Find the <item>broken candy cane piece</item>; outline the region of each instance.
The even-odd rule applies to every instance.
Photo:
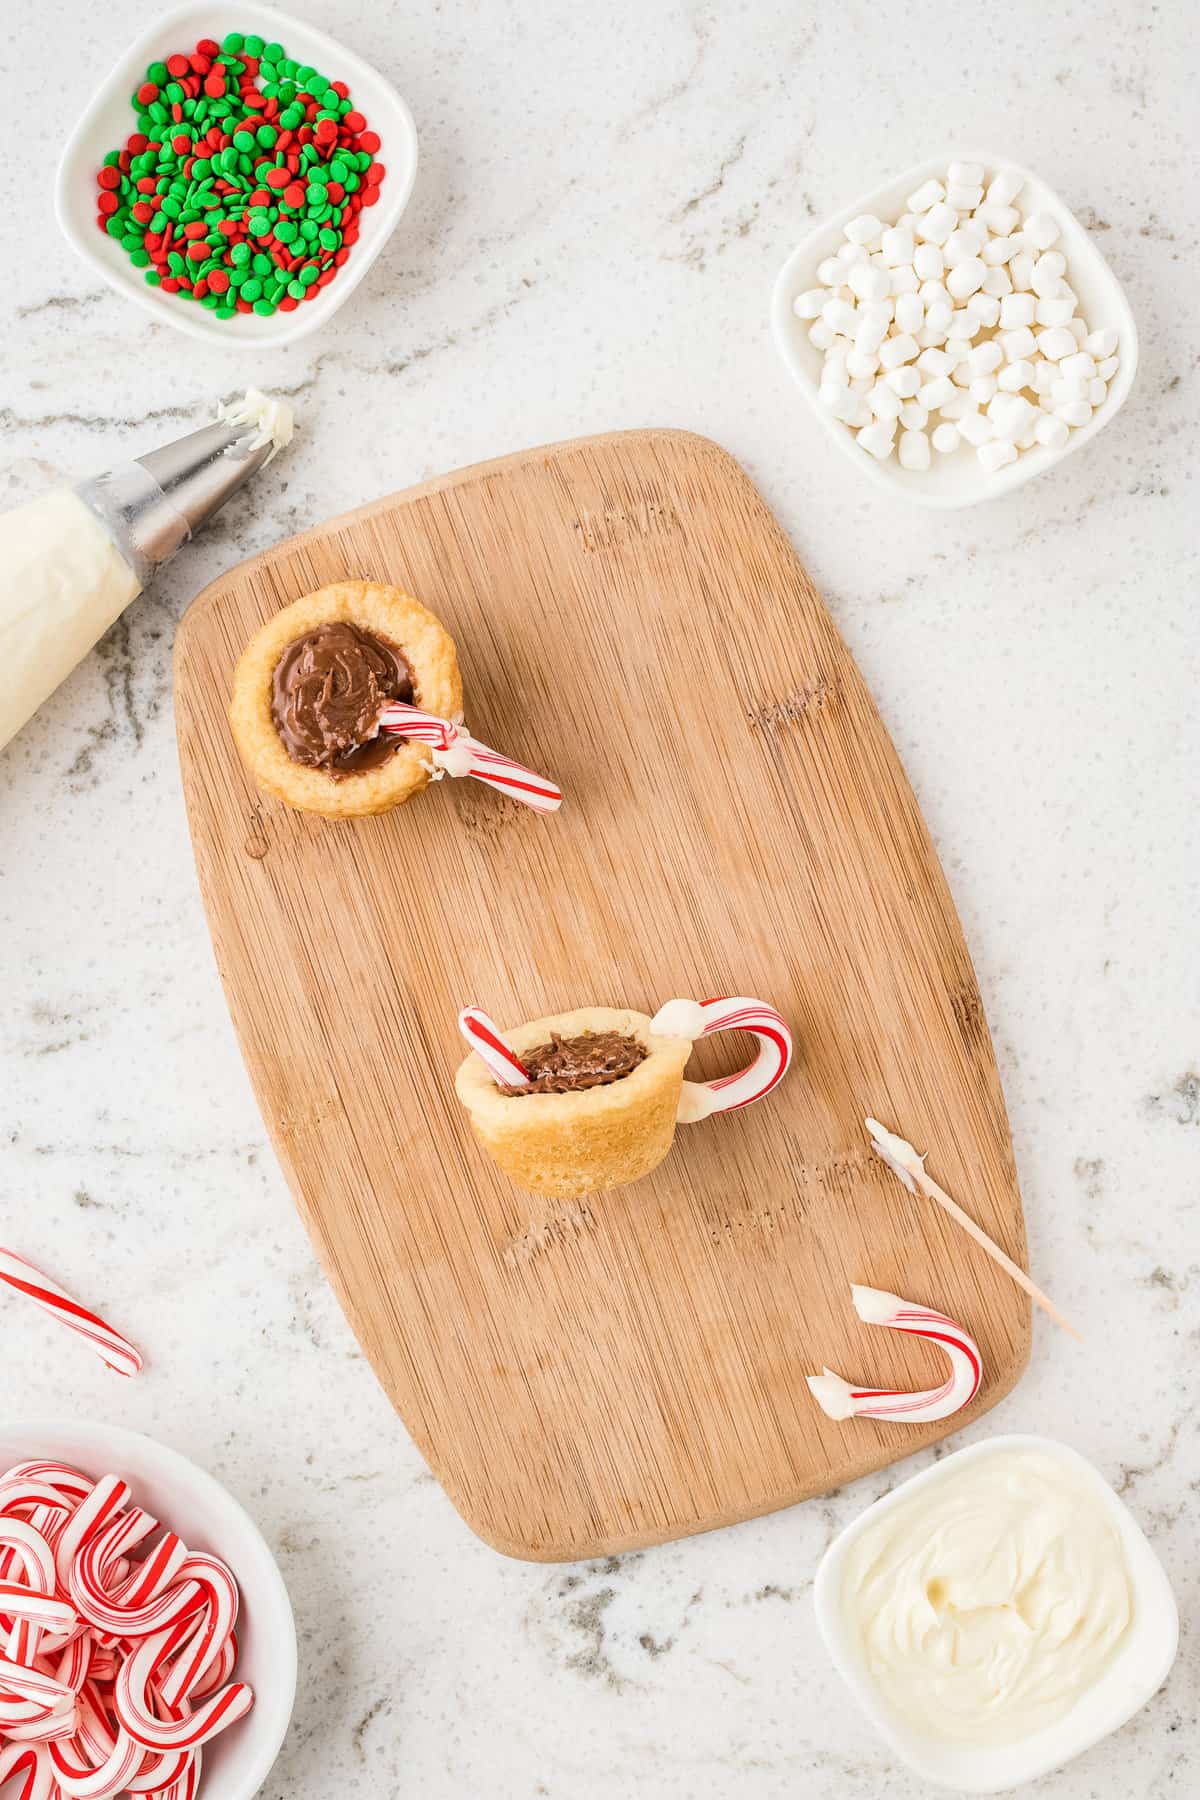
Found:
[[[855,1308],[862,1321],[910,1333],[937,1344],[947,1355],[951,1366],[947,1380],[938,1388],[916,1392],[855,1387],[827,1367],[821,1375],[806,1378],[811,1391],[826,1414],[837,1421],[860,1416],[917,1423],[938,1421],[954,1414],[973,1400],[982,1380],[982,1361],[978,1345],[957,1323],[945,1315],[918,1306],[895,1295],[855,1284],[851,1290]]]
[[[684,1080],[677,1115],[678,1123],[696,1122],[715,1113],[737,1109],[765,1096],[780,1082],[790,1063],[793,1047],[792,1034],[785,1020],[775,1009],[757,999],[737,995],[698,1002],[678,998],[665,1003],[651,1022],[652,1034],[693,1039],[728,1030],[747,1031],[759,1040],[759,1050],[752,1064],[737,1073],[703,1083]]]

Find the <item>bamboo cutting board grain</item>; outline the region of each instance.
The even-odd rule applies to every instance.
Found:
[[[1001,1399],[1025,1366],[1030,1328],[1027,1300],[930,1202],[909,1197],[868,1150],[861,1119],[871,1111],[933,1153],[932,1171],[1021,1263],[1024,1229],[1002,1096],[977,987],[948,891],[902,770],[851,658],[778,527],[740,468],[711,442],[683,433],[644,430],[564,444],[480,466],[375,503],[254,558],[209,587],[186,613],[175,656],[179,746],[199,874],[227,996],[264,1116],[317,1249],[375,1371],[453,1502],[480,1536],[509,1554],[547,1560],[597,1556],[738,1520],[806,1498],[915,1451]],[[436,610],[458,642],[472,730],[563,784],[562,813],[544,820],[471,781],[443,782],[392,815],[345,823],[298,815],[254,793],[224,719],[232,668],[248,635],[279,606],[327,582],[356,575],[408,587]],[[593,1002],[653,1010],[668,998],[738,992],[778,1004],[797,1033],[794,1069],[768,1102],[681,1129],[669,1160],[639,1185],[566,1205],[517,1192],[475,1146],[453,1091],[459,1006],[478,1002],[504,1024]],[[848,1291],[856,1280],[949,1310],[980,1338],[986,1382],[970,1413],[931,1427],[826,1420],[802,1379],[826,1364],[870,1385],[930,1386],[945,1366],[931,1347],[857,1322]],[[696,1057],[688,1073],[712,1074],[748,1059],[749,1040],[726,1037]]]

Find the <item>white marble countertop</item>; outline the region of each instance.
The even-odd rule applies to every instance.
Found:
[[[1194,54],[1188,6],[959,8],[949,42],[925,43],[948,16],[933,0],[841,7],[787,4],[459,7],[422,0],[295,0],[297,9],[381,65],[412,103],[423,159],[413,205],[369,280],[322,335],[255,360],[151,326],[71,257],[50,221],[51,167],[72,109],[144,18],[139,0],[110,0],[102,15],[52,0],[3,44],[11,171],[1,370],[0,504],[173,437],[250,379],[294,397],[297,442],[140,600],[0,760],[2,1235],[129,1327],[150,1356],[144,1378],[121,1384],[17,1303],[0,1305],[10,1409],[104,1416],[164,1436],[229,1482],[278,1548],[303,1640],[300,1704],[267,1796],[486,1796],[488,1800],[775,1800],[915,1800],[921,1792],[862,1722],[819,1647],[808,1594],[815,1560],[833,1532],[895,1479],[887,1474],[781,1516],[598,1566],[536,1567],[502,1560],[461,1525],[381,1395],[320,1275],[259,1122],[222,1000],[193,873],[172,734],[172,630],[191,596],[221,568],[311,522],[440,471],[543,441],[616,427],[668,423],[710,434],[743,461],[791,534],[881,704],[942,855],[978,969],[1007,1093],[1035,1272],[1087,1335],[1081,1351],[1037,1318],[1031,1367],[1014,1393],[964,1438],[1015,1428],[1061,1434],[1115,1479],[1167,1562],[1184,1613],[1183,1653],[1166,1688],[1132,1725],[1038,1789],[1063,1800],[1192,1792],[1199,1777],[1196,1516],[1200,1482],[1200,1321],[1197,767],[1196,400],[1197,185],[1190,179]],[[1142,371],[1118,423],[1047,478],[964,514],[922,514],[873,490],[828,449],[775,360],[764,318],[772,274],[810,220],[954,139],[994,146],[1044,173],[1091,227],[1129,293],[1142,333]]]

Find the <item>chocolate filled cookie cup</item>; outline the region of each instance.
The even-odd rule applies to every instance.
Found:
[[[456,1070],[455,1087],[479,1143],[521,1188],[556,1198],[573,1198],[633,1182],[654,1169],[670,1151],[677,1126],[743,1107],[771,1092],[786,1072],[792,1055],[792,1035],[781,1015],[766,1003],[741,996],[707,1001],[671,1000],[652,1018],[633,1010],[592,1007],[532,1021],[502,1035],[489,1017],[472,1006],[460,1014],[460,1031],[475,1048]],[[696,1039],[729,1029],[752,1034],[760,1045],[754,1061],[739,1073],[705,1082],[687,1081],[683,1074]]]
[[[673,1141],[690,1039],[657,1035],[648,1016],[632,1010],[591,1007],[535,1020],[505,1033],[505,1041],[533,1078],[527,1088],[502,1089],[482,1059],[472,1052],[457,1069],[454,1086],[480,1144],[517,1184],[528,1191],[564,1199],[629,1183],[650,1172],[667,1154]]]
[[[235,671],[229,718],[237,747],[257,786],[295,809],[336,817],[378,814],[404,803],[427,787],[434,769],[426,745],[379,731],[380,709],[399,700],[452,720],[462,715],[463,695],[454,642],[435,616],[401,589],[357,580],[329,585],[290,604],[268,621],[247,644]]]

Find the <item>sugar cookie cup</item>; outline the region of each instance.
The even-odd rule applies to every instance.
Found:
[[[530,1192],[564,1199],[625,1185],[651,1172],[669,1153],[677,1125],[743,1106],[771,1091],[786,1071],[792,1051],[791,1033],[779,1014],[761,1002],[739,998],[706,1002],[672,1000],[653,1018],[633,1010],[592,1007],[531,1021],[504,1033],[503,1042],[519,1061],[557,1038],[572,1042],[594,1035],[613,1033],[640,1044],[645,1055],[630,1072],[604,1084],[558,1092],[503,1087],[482,1056],[473,1050],[458,1067],[454,1086],[479,1143],[518,1186]],[[739,1074],[704,1083],[686,1081],[683,1074],[696,1038],[730,1028],[752,1032],[761,1042],[755,1062]]]
[[[257,786],[295,809],[337,818],[379,814],[408,801],[427,786],[432,774],[428,750],[420,744],[402,741],[376,766],[334,778],[326,769],[295,760],[286,748],[273,714],[273,680],[279,662],[290,646],[325,624],[346,623],[400,651],[412,672],[415,704],[446,719],[460,718],[464,706],[455,644],[437,618],[415,598],[400,589],[361,580],[333,584],[300,598],[276,614],[250,639],[235,669],[228,719],[240,754]]]

